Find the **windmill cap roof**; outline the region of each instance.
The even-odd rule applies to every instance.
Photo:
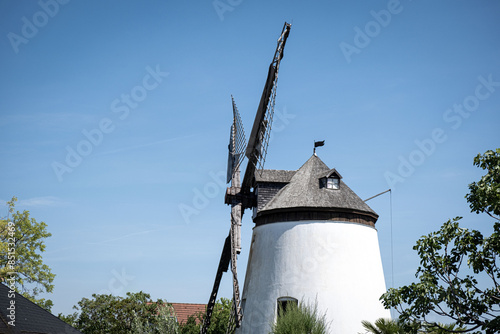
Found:
[[[266,182],[285,183],[289,183],[291,179],[296,172],[294,169],[293,171],[287,170],[260,170],[256,172],[255,178],[256,182]]]
[[[334,169],[330,169],[318,156],[314,154],[295,172],[285,171],[280,171],[284,173],[276,171],[266,174],[255,180],[259,182],[279,182],[276,180],[284,180],[290,176],[288,184],[278,191],[276,195],[259,210],[257,217],[265,215],[270,212],[275,212],[279,210],[284,210],[289,211],[298,209],[303,210],[309,210],[313,209],[321,211],[347,211],[354,212],[370,216],[376,221],[379,216],[343,182],[339,173]],[[339,179],[339,189],[328,189],[325,187],[320,187],[320,179],[331,176],[336,175]]]

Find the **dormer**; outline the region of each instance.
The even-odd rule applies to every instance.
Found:
[[[327,173],[322,175],[319,179],[319,185],[320,189],[323,188],[335,190],[338,190],[340,187],[340,179],[343,177],[334,169],[330,169]]]

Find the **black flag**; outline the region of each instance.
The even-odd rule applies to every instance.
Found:
[[[315,140],[314,145],[315,149],[317,147],[324,146],[325,142],[325,140],[321,141],[317,141],[317,143]]]

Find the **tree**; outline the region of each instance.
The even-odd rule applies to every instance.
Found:
[[[198,319],[202,319],[202,315],[190,315],[187,320],[186,323],[180,324],[180,334],[199,334],[200,332],[200,320]]]
[[[466,198],[470,205],[471,211],[477,213],[486,213],[498,221],[500,218],[500,148],[495,151],[489,150],[484,155],[478,154],[474,159],[474,165],[488,171],[478,182],[474,182],[469,185],[469,193]]]
[[[215,303],[210,325],[207,331],[210,334],[225,334],[229,323],[230,315],[232,311],[232,300],[225,298],[221,298]],[[185,324],[180,324],[180,334],[199,334],[203,323],[204,315],[206,314],[199,314],[190,316]]]
[[[458,327],[454,324],[445,324],[437,323],[437,326],[432,325],[428,325],[423,328],[425,328],[424,333],[433,334],[446,334],[451,332],[452,333],[460,333],[464,332],[465,328]]]
[[[174,311],[172,306],[166,305],[161,305],[157,310],[157,314],[153,321],[144,321],[144,319],[134,311],[133,312],[132,333],[145,334],[177,334],[179,333],[177,321],[175,320]]]
[[[444,324],[438,323],[438,326],[430,325],[426,325],[422,326],[419,322],[405,323],[398,319],[398,320],[379,318],[373,324],[368,321],[362,321],[363,326],[367,332],[365,333],[378,334],[443,334],[451,332],[456,333],[460,333],[463,329],[455,326],[454,324]]]
[[[410,332],[405,330],[403,326],[399,321],[390,319],[380,318],[373,323],[366,321],[362,321],[363,326],[368,333],[377,334],[405,334]]]
[[[215,303],[210,325],[208,329],[208,334],[225,334],[229,323],[230,315],[233,309],[232,306],[232,300],[225,298],[221,298]]]
[[[51,300],[47,300],[39,297],[39,294],[45,292],[52,292],[54,286],[52,283],[55,276],[47,265],[43,263],[42,253],[45,251],[45,238],[52,236],[47,230],[47,225],[43,222],[38,222],[33,218],[31,218],[28,210],[14,212],[17,198],[13,197],[11,201],[7,202],[9,210],[9,216],[0,219],[0,280],[5,284],[15,287],[16,291],[35,303],[49,311],[53,304]]]
[[[145,334],[178,334],[178,327],[172,306],[159,299],[156,301],[151,300],[150,295],[141,291],[137,293],[132,293],[128,292],[125,297],[101,294],[102,295],[93,294],[92,299],[84,298],[78,302],[78,306],[73,306],[77,311],[81,311],[68,316],[59,315],[59,317],[85,334],[99,334],[103,333],[112,334],[134,334],[138,333]]]
[[[75,313],[67,315],[64,315],[61,313],[58,314],[58,318],[65,322],[69,325],[75,328],[76,328],[76,325],[78,317],[78,313],[75,312]]]
[[[478,155],[474,160],[475,165],[488,171],[480,180],[469,185],[470,192],[466,197],[473,212],[479,213],[484,212],[494,219],[493,232],[490,236],[483,236],[482,232],[459,227],[460,216],[445,222],[439,230],[419,239],[414,247],[421,259],[416,275],[420,282],[394,289],[390,289],[381,298],[386,308],[395,307],[400,313],[400,319],[406,322],[420,322],[446,332],[455,332],[436,322],[429,320],[428,315],[433,314],[450,318],[455,325],[464,328],[463,332],[479,333],[479,329],[489,333],[498,333],[500,329],[500,271],[498,264],[500,249],[500,222],[499,218],[500,182],[500,148],[496,152],[488,151],[483,155]]]
[[[313,305],[309,305],[302,302],[298,304],[291,302],[286,304],[286,311],[280,306],[278,310],[278,316],[275,323],[273,324],[271,334],[301,334],[305,333],[312,334],[325,334],[329,332],[329,323],[327,323],[325,314],[321,315],[318,310],[317,303]]]

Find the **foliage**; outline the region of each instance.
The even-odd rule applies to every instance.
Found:
[[[365,333],[380,334],[405,334],[410,332],[405,331],[402,323],[396,320],[382,318],[378,318],[373,324],[368,321],[362,321],[363,326],[367,332]]]
[[[68,315],[64,315],[61,313],[58,314],[58,318],[65,322],[69,325],[73,327],[76,327],[76,323],[78,318],[78,313],[76,312]]]
[[[221,298],[215,303],[210,325],[208,329],[208,334],[225,334],[228,326],[230,316],[232,309],[232,300],[225,298]],[[180,324],[180,334],[199,334],[203,323],[204,314],[199,314],[195,316],[190,316],[185,324]]]
[[[426,316],[431,313],[451,318],[459,326],[468,326],[471,331],[479,328],[486,329],[495,327],[496,318],[500,315],[498,307],[500,303],[499,286],[500,271],[497,266],[497,259],[500,249],[500,223],[495,223],[494,232],[490,237],[485,237],[478,231],[459,228],[459,217],[445,223],[439,230],[421,238],[414,247],[421,259],[417,274],[420,282],[396,289],[391,289],[382,297],[385,307],[395,307],[401,314],[401,319],[405,321],[419,321],[428,322]],[[477,276],[480,272],[490,279],[491,287],[482,289]],[[462,263],[466,263],[473,273],[461,273]]]
[[[460,333],[464,332],[465,328],[458,327],[454,324],[444,324],[438,323],[435,325],[426,324],[424,327],[423,333],[433,334],[437,334],[456,333]]]
[[[469,185],[469,190],[470,192],[466,197],[470,205],[471,211],[477,213],[484,212],[496,219],[500,219],[500,148],[495,151],[490,150],[484,153],[484,155],[477,155],[474,159],[474,165],[488,171],[478,182],[474,182]]]
[[[463,329],[455,326],[455,324],[449,324],[447,325],[439,323],[436,325],[422,325],[417,322],[409,322],[405,323],[399,319],[397,320],[378,318],[373,324],[368,321],[362,321],[363,326],[366,330],[366,333],[377,334],[443,334],[451,332],[460,333]]]
[[[324,334],[329,332],[329,323],[326,322],[326,314],[320,315],[318,312],[317,303],[313,305],[305,304],[302,302],[298,304],[294,303],[288,303],[285,311],[280,307],[278,310],[278,316],[276,322],[273,324],[271,334],[301,334],[305,333],[312,334]]]
[[[200,323],[202,323],[201,318],[202,320],[202,315],[192,315],[190,316],[189,316],[186,322],[187,323],[180,324],[180,329],[179,327],[180,334],[199,334],[200,332]]]
[[[109,295],[92,295],[92,299],[83,298],[74,308],[79,311],[69,315],[59,314],[59,318],[86,334],[108,333],[113,334],[131,334],[142,333],[154,334],[158,333],[167,334],[173,333],[178,334],[199,334],[204,314],[198,314],[190,316],[185,324],[177,324],[172,307],[160,299],[152,302],[150,295],[142,292],[136,293],[127,293],[125,298]],[[208,334],[225,334],[229,320],[232,304],[230,299],[222,298],[215,304],[210,326],[208,330]]]
[[[28,210],[14,212],[17,198],[13,197],[7,204],[9,209],[9,217],[0,219],[0,279],[4,284],[11,285],[11,283],[15,283],[16,290],[25,297],[49,311],[53,305],[52,301],[39,297],[39,293],[52,292],[54,286],[52,283],[55,276],[47,265],[43,263],[42,254],[45,250],[45,239],[52,235],[46,231],[47,225],[43,222],[38,222],[33,218],[31,218]]]
[[[172,307],[160,299],[156,301],[151,300],[150,295],[141,291],[137,293],[127,293],[125,298],[111,295],[101,295],[93,294],[92,299],[82,298],[74,308],[81,312],[66,316],[59,315],[59,317],[85,334],[133,334],[140,333],[157,334],[161,333],[178,334],[178,328]]]
[[[148,321],[144,321],[141,316],[138,315],[137,312],[133,311],[132,333],[149,334],[167,334],[178,334],[179,332],[177,323],[175,319],[173,308],[169,306],[162,305],[162,306],[158,308],[156,320],[158,322],[154,323]]]
[[[210,325],[208,329],[208,334],[225,334],[229,323],[230,315],[233,309],[232,306],[232,300],[225,298],[220,298],[218,302],[215,303]]]
[[[473,212],[485,212],[497,220],[493,225],[493,233],[489,236],[483,236],[482,232],[459,227],[460,216],[443,224],[439,231],[431,233],[419,239],[413,249],[417,251],[420,258],[420,264],[416,275],[420,282],[390,290],[381,297],[386,308],[395,307],[400,313],[400,319],[406,322],[421,322],[445,332],[455,332],[427,319],[431,313],[450,318],[456,326],[462,327],[464,332],[472,332],[479,333],[479,329],[489,333],[498,333],[500,329],[500,271],[498,265],[498,257],[500,253],[500,222],[496,216],[498,211],[500,185],[498,173],[500,169],[499,149],[496,154],[491,151],[486,152],[483,156],[477,156],[474,160],[475,165],[488,169],[488,173],[480,181],[469,186],[471,192],[466,197]]]

